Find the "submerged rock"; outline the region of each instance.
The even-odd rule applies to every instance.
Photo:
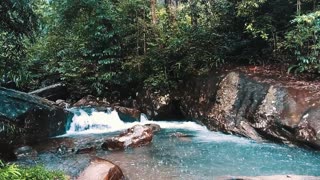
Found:
[[[179,132],[174,133],[170,134],[170,137],[184,138],[185,137],[195,137],[192,135],[186,134]]]
[[[120,180],[124,179],[124,176],[122,171],[119,166],[116,165],[109,161],[102,159],[98,158],[94,160],[90,162],[90,164],[80,175],[77,179],[78,180],[91,180],[89,179],[96,180]]]
[[[152,129],[153,133],[156,133],[160,131],[161,129],[160,125],[152,123],[150,124],[145,124],[145,126],[150,127]]]
[[[131,128],[130,128],[123,132],[118,136],[107,139],[102,145],[101,147],[105,150],[120,150],[124,149],[128,147],[137,147],[149,144],[152,140],[153,136],[153,131],[152,127],[148,126],[138,125],[136,125]]]

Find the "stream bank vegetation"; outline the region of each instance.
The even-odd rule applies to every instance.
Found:
[[[65,83],[76,99],[86,94],[92,94],[98,96],[111,96],[114,91],[120,91],[121,96],[130,96],[139,88],[147,87],[162,90],[169,90],[177,87],[179,83],[194,76],[203,75],[229,65],[245,65],[288,64],[288,71],[294,73],[307,73],[318,74],[320,70],[319,52],[320,46],[319,34],[320,30],[320,18],[319,3],[315,0],[163,0],[120,0],[29,0],[23,1],[8,0],[0,2],[1,15],[0,26],[0,75],[3,87],[13,82],[19,89],[27,91],[58,82]]]
[[[1,161],[0,162],[0,180],[6,180],[13,179],[26,180],[30,179],[37,180],[52,179],[61,180],[65,180],[69,179],[61,172],[57,171],[50,171],[41,166],[29,167],[28,168],[19,166],[14,164],[6,164]]]

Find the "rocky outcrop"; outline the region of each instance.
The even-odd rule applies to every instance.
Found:
[[[152,141],[153,137],[153,130],[152,126],[148,125],[149,126],[140,125],[136,125],[131,128],[130,128],[123,132],[118,136],[106,139],[106,140],[102,145],[101,147],[105,150],[120,150],[124,149],[128,147],[137,147],[149,144]]]
[[[52,101],[55,101],[59,99],[65,99],[69,96],[68,95],[67,89],[65,85],[60,83],[56,83],[58,84],[52,84],[54,85],[47,86],[43,88],[35,90],[31,92],[29,92],[29,94],[34,95],[48,99]]]
[[[232,134],[236,134],[257,140],[268,139],[274,141],[310,146],[314,148],[320,149],[320,121],[317,120],[320,115],[319,96],[313,96],[312,92],[305,89],[294,88],[293,86],[288,86],[284,83],[274,82],[266,82],[261,79],[250,77],[242,73],[234,72],[230,72],[217,81],[211,88],[209,84],[199,87],[197,96],[192,96],[188,99],[181,98],[181,108],[186,116],[201,120],[205,124],[212,130],[217,130]]]
[[[80,175],[77,179],[78,180],[90,180],[88,179],[97,180],[121,180],[125,178],[122,171],[119,166],[116,165],[109,161],[102,159],[98,158],[94,160],[90,162],[90,164]]]
[[[141,113],[140,111],[136,109],[130,108],[119,106],[114,106],[114,109],[117,111],[120,118],[122,120],[126,122],[129,122],[140,121],[140,117]]]
[[[181,112],[179,106],[180,101],[174,96],[174,93],[167,93],[163,94],[159,92],[153,92],[149,90],[146,90],[146,91],[140,94],[137,99],[138,107],[141,111],[147,115],[148,119],[159,120],[179,120],[184,118],[183,114]]]
[[[320,117],[320,95],[318,92],[319,87],[309,88],[310,85],[294,84],[285,81],[281,81],[274,77],[273,78],[260,76],[253,74],[247,74],[237,71],[233,71],[219,75],[213,75],[203,78],[194,79],[184,83],[176,92],[171,92],[164,100],[159,100],[160,93],[153,93],[147,92],[140,100],[142,112],[145,112],[154,117],[158,114],[154,113],[163,107],[175,101],[176,110],[183,114],[185,118],[199,121],[207,126],[210,130],[220,131],[231,134],[235,134],[260,141],[266,139],[283,143],[295,144],[314,148],[320,150],[320,122],[318,117]]]
[[[0,143],[10,144],[15,143],[15,144],[24,143],[32,143],[43,140],[50,137],[58,135],[64,134],[66,130],[66,124],[68,113],[63,109],[56,106],[51,102],[45,99],[40,98],[29,94],[0,87],[0,99],[1,103],[0,108]]]

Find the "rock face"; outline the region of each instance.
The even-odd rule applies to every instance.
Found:
[[[114,106],[114,109],[118,112],[120,119],[126,122],[129,122],[140,121],[140,117],[141,113],[140,111],[136,109],[130,108],[119,106]]]
[[[241,73],[231,72],[221,78],[217,83],[200,86],[200,89],[196,89],[198,97],[194,96],[185,99],[181,99],[181,108],[185,115],[195,119],[199,119],[211,129],[239,135],[251,138],[257,140],[268,139],[274,141],[304,145],[320,149],[320,122],[317,117],[320,117],[320,96],[313,96],[313,93],[304,89],[296,89],[283,83],[261,81],[257,78],[247,76]]]
[[[186,118],[200,121],[212,130],[243,136],[260,141],[265,139],[274,141],[311,147],[320,150],[320,96],[316,87],[312,89],[307,85],[300,84],[294,85],[284,81],[279,81],[275,78],[266,78],[239,72],[231,72],[220,75],[215,75],[205,78],[201,78],[189,81],[179,88],[178,92],[171,92],[170,96],[173,101],[177,102],[176,107]],[[140,101],[142,112],[152,111],[143,107],[157,107],[159,104],[155,95],[144,96]],[[170,100],[169,101],[164,104],[170,104]],[[153,113],[153,116],[157,115]]]
[[[29,94],[39,96],[50,100],[55,101],[58,99],[64,99],[68,97],[68,94],[67,89],[64,84],[58,83],[40,89],[34,90],[36,91],[29,92]]]
[[[0,143],[10,144],[14,142],[15,143],[32,143],[43,140],[50,137],[58,135],[64,134],[66,130],[66,124],[68,113],[63,109],[53,105],[50,101],[34,96],[30,95],[26,93],[15,91],[0,87],[0,102],[1,100],[0,109]]]
[[[120,180],[124,179],[124,176],[120,167],[116,165],[109,161],[102,159],[98,158],[92,161],[91,161],[90,165],[83,171],[77,179],[80,180],[91,180],[89,179],[96,180]]]
[[[162,94],[159,92],[151,92],[150,90],[146,90],[146,91],[140,94],[137,100],[138,105],[137,105],[141,111],[147,115],[148,119],[159,120],[168,120],[172,119],[177,120],[182,119],[185,117],[184,116],[181,112],[179,106],[180,101],[174,96],[174,93],[168,93]]]
[[[128,147],[137,147],[149,144],[152,140],[153,136],[153,128],[150,126],[136,125],[128,129],[122,133],[118,136],[107,139],[102,145],[101,147],[105,150],[120,150],[124,149]]]

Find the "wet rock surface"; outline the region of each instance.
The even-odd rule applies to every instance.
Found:
[[[291,144],[314,148],[320,150],[320,121],[318,120],[320,116],[320,93],[318,93],[320,85],[294,80],[294,82],[285,80],[272,76],[245,72],[239,70],[212,74],[207,77],[202,77],[194,79],[184,83],[177,91],[173,92],[166,96],[160,96],[161,93],[152,93],[148,90],[138,101],[143,112],[154,118],[158,115],[160,109],[174,103],[176,109],[183,114],[185,118],[192,120],[197,120],[201,123],[207,126],[210,130],[219,131],[230,134],[235,134],[253,139],[258,141],[269,140],[282,143]]]
[[[120,167],[107,160],[96,158],[90,162],[90,164],[80,175],[77,179],[78,180],[87,180],[91,179],[100,180],[120,180],[124,179],[124,176]]]
[[[129,108],[120,106],[114,106],[114,109],[117,111],[120,118],[122,120],[126,122],[129,122],[140,121],[140,117],[141,113],[139,110],[133,108]]]
[[[123,132],[118,136],[107,139],[102,145],[102,148],[106,150],[120,150],[124,149],[128,147],[137,147],[149,144],[152,140],[153,136],[153,128],[150,126],[138,125],[136,125],[131,128],[130,128]]]
[[[319,103],[320,96],[310,100],[311,93],[308,90],[295,88],[274,82],[271,83],[259,81],[242,73],[236,72],[231,72],[219,78],[222,80],[215,80],[215,84],[205,84],[202,86],[194,86],[200,88],[193,90],[198,92],[196,96],[191,96],[185,99],[181,97],[181,108],[187,117],[199,119],[212,130],[217,130],[232,134],[236,134],[260,141],[266,139],[278,142],[301,145],[320,149],[320,136],[316,133],[320,131],[320,122],[318,118],[320,114]],[[210,83],[210,78],[207,82]]]
[[[0,87],[0,97],[1,101],[0,110],[0,124],[2,128],[0,130],[0,142],[10,144],[25,144],[38,142],[46,139],[53,136],[64,134],[66,130],[66,123],[69,113],[63,109],[56,106],[52,102],[42,98],[25,93],[4,88]]]

